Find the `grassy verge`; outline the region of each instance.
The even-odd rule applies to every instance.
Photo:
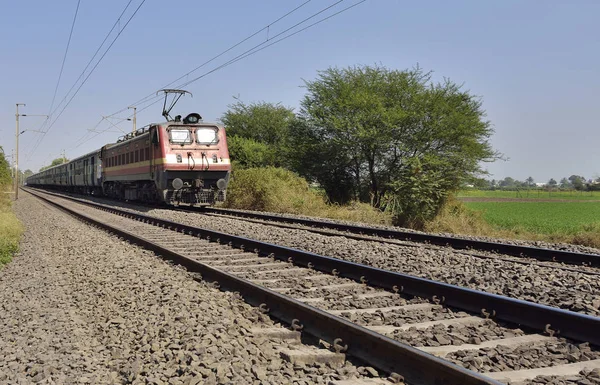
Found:
[[[369,223],[390,224],[392,220],[390,216],[375,209],[364,203],[355,203],[345,206],[327,204],[323,194],[311,189],[304,179],[285,169],[269,167],[270,168],[256,168],[236,170],[233,178],[228,188],[228,196],[224,207],[240,209],[304,215],[318,217]]]
[[[3,193],[0,197],[0,268],[5,264],[11,261],[12,257],[18,248],[18,242],[23,230],[22,225],[16,217],[12,210],[10,195]],[[0,187],[0,191],[6,191],[9,189]]]

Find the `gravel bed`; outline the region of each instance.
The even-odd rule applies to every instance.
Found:
[[[600,369],[595,369],[590,371],[586,370],[581,371],[578,375],[570,376],[539,376],[532,380],[526,382],[522,385],[538,385],[542,384],[553,385],[600,385]]]
[[[356,285],[355,287],[349,288],[335,288],[323,289],[318,287],[313,290],[305,289],[293,288],[290,290],[285,292],[285,295],[290,296],[295,298],[316,297],[323,297],[327,298],[332,297],[340,297],[358,294],[364,294],[377,292],[374,288],[362,285]]]
[[[295,366],[281,359],[276,351],[287,343],[253,338],[248,329],[274,326],[273,321],[245,303],[235,294],[221,292],[204,283],[195,281],[192,275],[159,259],[150,253],[82,223],[40,202],[28,194],[24,194],[14,207],[26,229],[19,254],[0,273],[0,383],[79,383],[106,384],[110,383],[159,384],[301,384],[326,383],[333,379],[360,378],[365,369],[346,363],[344,367],[335,369],[324,365]]]
[[[600,280],[595,276],[582,273],[535,265],[524,265],[514,262],[491,259],[484,259],[454,252],[447,249],[437,250],[347,239],[342,237],[326,236],[302,230],[285,229],[233,219],[221,218],[216,222],[214,217],[193,213],[161,209],[146,208],[142,210],[138,206],[128,205],[132,211],[142,211],[147,214],[170,220],[291,247],[381,268],[498,294],[535,302],[592,315],[600,316]],[[273,276],[263,274],[260,278],[272,278]]]
[[[331,276],[327,278],[323,278],[307,279],[305,275],[298,277],[280,277],[278,281],[274,282],[262,282],[259,284],[268,288],[287,288],[308,289],[312,288],[326,285],[341,284],[347,283],[352,281],[342,278]]]
[[[379,297],[362,299],[355,296],[343,297],[327,298],[323,301],[321,301],[316,304],[319,308],[327,310],[335,310],[358,309],[380,307],[403,306],[408,304],[429,303],[426,300],[418,298],[406,299],[397,294],[393,296]]]
[[[342,313],[342,316],[357,324],[367,326],[400,326],[409,324],[457,318],[469,316],[469,314],[461,311],[455,312],[448,308],[442,306],[424,310],[396,310],[383,313],[379,312],[375,313]]]
[[[374,313],[362,313],[346,314],[342,313],[342,315],[351,321],[360,325],[371,326],[399,326],[416,323],[464,317],[470,316],[463,311],[454,312],[448,308],[440,307],[426,310],[397,310],[389,311],[384,313],[380,312]]]
[[[447,327],[440,325],[435,325],[427,329],[419,330],[412,328],[407,331],[399,331],[389,334],[390,337],[413,346],[430,346],[434,347],[448,345],[477,344],[486,341],[521,336],[525,334],[521,329],[515,328],[508,328],[488,319],[483,323],[475,325],[451,325]]]
[[[596,359],[600,359],[600,351],[590,347],[589,343],[583,343],[577,345],[562,339],[558,341],[542,344],[535,346],[520,346],[514,347],[500,346],[493,348],[485,348],[473,351],[459,351],[448,355],[444,358],[471,370],[482,372],[496,372],[501,371],[540,368]]]

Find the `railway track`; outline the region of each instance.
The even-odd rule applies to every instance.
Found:
[[[600,372],[600,354],[592,345],[600,344],[600,319],[594,317],[396,273],[283,247],[158,219],[80,200],[73,201],[44,194],[44,199],[85,220],[127,238],[202,274],[203,278],[219,282],[222,288],[237,291],[250,303],[258,306],[270,315],[329,343],[333,349],[342,350],[347,346],[347,353],[365,361],[386,373],[400,373],[408,383],[483,384],[528,382],[538,375],[579,376],[579,372],[586,368]]]
[[[281,215],[243,211],[239,210],[215,208],[202,208],[201,211],[208,215],[234,217],[265,224],[294,228],[298,228],[326,235],[339,235],[358,240],[374,240],[382,242],[387,242],[409,246],[416,245],[420,247],[424,245],[431,246],[449,247],[459,250],[468,251],[470,255],[486,258],[502,258],[497,255],[491,256],[473,252],[476,250],[511,256],[510,262],[518,262],[521,258],[521,263],[528,264],[538,261],[555,262],[571,266],[581,266],[600,267],[600,255],[593,254],[509,244],[505,243],[484,241],[398,230],[339,223],[314,219],[292,217]],[[544,266],[558,266],[555,264],[543,263]],[[566,269],[574,269],[571,267],[562,267]]]

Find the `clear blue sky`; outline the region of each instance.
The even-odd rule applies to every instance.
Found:
[[[496,131],[491,143],[511,160],[485,165],[497,180],[509,176],[522,180],[531,175],[539,182],[578,173],[588,178],[600,175],[600,96],[600,1],[503,0],[491,1],[431,1],[370,0],[293,37],[212,74],[186,87],[195,97],[182,100],[176,113],[200,112],[206,120],[217,120],[237,95],[245,102],[265,100],[297,108],[304,92],[302,79],[313,79],[318,71],[333,66],[379,63],[390,68],[403,69],[418,64],[426,70],[433,70],[437,79],[448,77],[484,99],[484,107]],[[70,159],[115,140],[119,133],[107,132],[76,146],[101,119],[155,91],[301,4],[304,0],[231,0],[215,1],[181,0],[165,1],[147,0],[37,149],[31,152],[40,135],[29,131],[21,136],[20,168],[36,170],[66,150]],[[16,102],[28,103],[21,113],[48,114],[77,1],[3,0],[0,28],[2,59],[0,66],[0,144],[9,156],[14,144],[14,112]],[[124,8],[128,0],[86,1],[82,0],[56,101],[61,101]],[[285,19],[269,28],[270,37],[335,1],[313,0]],[[196,72],[198,76],[266,39],[265,31],[240,47]],[[160,103],[138,114],[138,126],[162,120]],[[20,129],[37,129],[42,122],[41,118],[23,117]],[[121,28],[142,0],[133,0],[120,23]],[[322,16],[351,5],[358,0],[345,0]],[[118,126],[127,131],[131,123],[126,121]],[[97,129],[111,127],[103,121]]]

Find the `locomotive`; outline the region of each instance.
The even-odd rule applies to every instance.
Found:
[[[26,183],[30,186],[96,195],[102,195],[119,199],[173,205],[184,205],[204,206],[224,201],[231,169],[225,129],[222,125],[203,122],[199,114],[191,113],[182,119],[179,115],[169,121],[168,111],[163,111],[163,115],[167,118],[166,122],[148,125],[122,137],[115,143],[107,144],[99,149],[77,158],[67,163],[44,170],[27,178]]]

